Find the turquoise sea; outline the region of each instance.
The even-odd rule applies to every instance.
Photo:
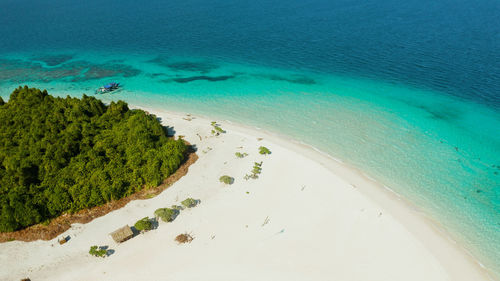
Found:
[[[93,95],[95,89],[111,80],[121,82],[125,87],[116,93],[99,95],[105,101],[122,99],[134,105],[192,113],[238,122],[273,131],[310,145],[360,170],[405,198],[437,222],[496,276],[500,276],[500,22],[500,4],[495,1],[425,1],[389,2],[344,0],[335,2],[314,0],[307,3],[296,1],[257,1],[250,3],[239,1],[187,1],[172,3],[156,0],[140,3],[135,1],[93,0],[81,3],[65,0],[42,3],[32,0],[0,1],[0,96],[5,98],[19,85],[43,88],[56,95]]]

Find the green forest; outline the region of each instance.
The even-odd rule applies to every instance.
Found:
[[[81,99],[69,97],[63,98],[54,97],[43,91],[25,86],[14,90],[7,102],[0,98],[0,232],[8,232],[18,230],[42,222],[66,212],[73,212],[122,198],[142,189],[159,185],[167,177],[177,170],[184,159],[187,151],[187,146],[182,139],[175,140],[168,137],[167,131],[156,117],[141,110],[130,110],[125,102],[119,101],[106,105],[98,99],[84,95]]]

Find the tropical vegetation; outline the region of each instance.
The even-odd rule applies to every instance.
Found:
[[[271,152],[267,147],[261,146],[259,148],[259,153],[263,155],[271,154]]]
[[[184,207],[189,208],[195,207],[198,203],[199,201],[192,198],[188,198],[184,200],[181,203]]]
[[[235,155],[237,158],[243,158],[245,157],[249,155],[246,153],[236,152]]]
[[[50,96],[47,91],[25,87],[14,90],[7,103],[0,99],[0,232],[14,231],[55,217],[65,212],[72,212],[100,205],[129,195],[144,188],[156,186],[178,169],[185,157],[187,146],[183,140],[169,138],[166,130],[154,115],[148,114],[141,110],[130,110],[124,101],[112,102],[108,105],[95,98],[84,95],[81,99],[69,97],[63,98]]]
[[[139,231],[147,231],[153,229],[153,224],[150,219],[149,217],[145,217],[137,221],[134,225],[135,229],[136,229]]]
[[[106,250],[102,247],[95,246],[91,246],[89,252],[90,255],[97,257],[105,257],[107,254],[107,250]]]
[[[232,184],[234,182],[234,178],[227,175],[224,175],[219,178],[219,181],[225,184]]]
[[[212,134],[216,136],[218,136],[223,133],[226,133],[226,131],[221,128],[219,124],[217,124],[214,120],[213,122],[212,120],[211,125],[214,128],[211,131]]]
[[[245,180],[252,179],[257,179],[261,173],[262,169],[262,160],[259,164],[259,162],[254,162],[254,164],[253,168],[251,172],[251,174],[246,174],[244,178]]]
[[[179,213],[179,210],[177,209],[171,208],[173,209],[167,208],[160,208],[156,210],[155,210],[154,214],[156,218],[161,218],[162,221],[167,222],[171,222],[176,218]]]

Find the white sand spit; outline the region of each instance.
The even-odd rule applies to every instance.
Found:
[[[220,281],[250,280],[254,281],[331,280],[395,281],[426,280],[488,280],[487,274],[469,256],[436,230],[430,222],[401,199],[348,167],[310,148],[261,131],[225,122],[217,122],[228,132],[217,137],[211,135],[211,120],[202,117],[147,109],[161,117],[163,121],[197,147],[199,160],[189,168],[188,174],[158,196],[147,200],[133,201],[126,206],[84,225],[75,224],[60,237],[68,235],[72,238],[62,246],[57,243],[57,238],[51,241],[21,242],[15,241],[0,244],[0,280],[19,280],[28,276],[32,281],[46,280],[115,280],[119,281],[154,280],[185,281],[215,280]],[[157,229],[139,235],[121,244],[116,244],[109,235],[112,231],[146,216],[153,217],[155,209],[178,204],[188,196],[202,201],[197,207],[185,210],[171,223],[160,222]],[[107,245],[115,252],[107,258],[91,257],[87,252],[92,245]],[[262,171],[258,179],[244,180],[244,176],[250,173],[255,162],[262,162]],[[181,233],[189,233],[194,239],[190,243],[178,244],[174,238]],[[234,177],[235,181],[232,185],[225,185],[218,180],[223,175]],[[257,153],[260,146],[268,147],[273,154],[265,156]],[[249,153],[245,158],[237,158],[234,152]]]

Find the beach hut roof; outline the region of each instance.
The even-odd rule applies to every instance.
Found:
[[[131,229],[128,225],[118,229],[111,233],[110,234],[114,240],[118,243],[124,242],[133,236],[133,233]]]

